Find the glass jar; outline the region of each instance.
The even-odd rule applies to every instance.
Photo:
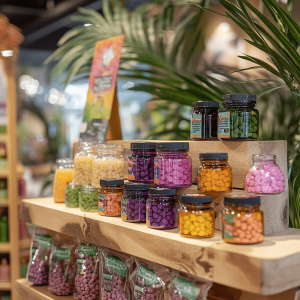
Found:
[[[119,179],[124,178],[124,160],[123,153],[124,149],[122,145],[108,144],[101,144],[96,146],[96,154],[94,157],[92,164],[92,186],[96,187],[100,187],[100,179]]]
[[[124,181],[123,179],[101,179],[100,182],[100,186],[101,186],[98,190],[98,213],[99,215],[110,216],[121,216],[121,203],[123,191]]]
[[[211,195],[213,198],[218,197],[221,195],[232,191],[232,171],[230,166],[228,163],[228,153],[200,153],[200,165],[198,169],[198,178],[197,182],[198,186],[198,190],[200,194],[204,194]]]
[[[218,140],[218,115],[219,103],[215,101],[198,101],[193,103],[194,111],[191,118],[191,124],[190,135],[192,140],[204,140],[209,139]]]
[[[128,158],[128,181],[133,182],[137,182],[154,183],[154,159],[156,155],[156,143],[146,142],[141,142],[139,143],[131,143],[131,154]]]
[[[187,187],[191,186],[192,182],[192,164],[191,159],[188,155],[189,147],[189,142],[171,142],[169,143],[157,143],[157,155],[154,162],[154,182],[156,186],[161,187]]]
[[[223,96],[223,104],[224,108],[219,111],[218,132],[218,137],[221,139],[235,139],[254,140],[258,139],[259,129],[259,111],[255,109],[256,99],[256,95],[246,94],[228,94]]]
[[[65,205],[68,207],[75,208],[79,207],[79,193],[81,189],[81,187],[74,184],[76,183],[72,182],[69,182],[65,191]]]
[[[97,188],[92,187],[91,185],[86,185],[81,187],[81,191],[79,191],[79,207],[82,211],[91,212],[97,212],[98,208],[97,201],[98,199]]]
[[[94,156],[94,148],[93,143],[89,142],[81,142],[78,148],[77,152],[74,157],[74,181],[76,185],[87,185],[91,184],[92,174],[92,163]]]
[[[146,210],[146,223],[148,227],[156,229],[170,229],[178,227],[178,204],[176,196],[176,189],[160,188],[150,188],[149,193],[149,197],[147,201]]]
[[[66,159],[57,159],[56,162],[57,167],[56,168],[54,177],[53,188],[53,194],[54,202],[59,203],[64,203],[65,201],[65,190],[67,186],[67,183],[73,181],[73,177],[74,173],[73,167],[74,167],[72,159],[64,158]]]
[[[245,180],[245,190],[250,193],[271,194],[277,194],[282,193],[285,189],[285,181],[284,174],[275,162],[277,156],[273,155],[261,154],[263,155],[253,155],[253,161],[254,163],[247,173]]]
[[[125,183],[124,188],[124,193],[122,197],[121,210],[121,217],[124,221],[133,222],[146,222],[146,201],[148,198],[148,193],[150,188],[150,184],[146,183]]]
[[[260,197],[253,195],[236,195],[232,194],[224,197],[224,208],[222,212],[222,230],[223,240],[226,242],[236,244],[253,244],[262,242],[264,240],[263,231],[264,233],[263,217],[263,213],[260,209]]]
[[[184,237],[195,238],[206,238],[213,237],[215,233],[215,214],[214,210],[211,206],[212,201],[212,197],[202,194],[188,194],[186,195],[182,195],[180,201],[181,201],[179,210],[179,234]]]

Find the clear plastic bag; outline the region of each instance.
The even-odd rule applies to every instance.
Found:
[[[74,300],[90,300],[99,299],[99,263],[98,250],[96,245],[92,244],[87,244],[82,242],[79,247],[76,251],[77,261],[77,270],[75,278]]]
[[[100,257],[101,261],[100,274],[101,300],[112,300],[110,299],[119,300],[129,300],[130,296],[129,275],[131,271],[131,258],[125,254],[121,253],[105,248],[100,248]]]
[[[141,259],[135,258],[131,262],[136,264],[136,267],[130,276],[130,281],[132,297],[133,300],[163,300],[167,299],[167,287],[170,282],[169,270],[165,267]]]
[[[39,286],[48,284],[49,266],[49,261],[52,245],[52,236],[48,234],[46,230],[40,227],[36,227],[33,234],[33,239],[31,247],[29,265],[28,263],[27,279],[30,285],[34,285]]]

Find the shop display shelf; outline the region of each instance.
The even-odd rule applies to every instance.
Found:
[[[4,282],[0,281],[0,291],[9,291],[11,288],[11,283],[9,282]]]
[[[300,230],[290,228],[283,232],[272,235],[266,236],[264,243],[253,245],[235,245],[224,243],[221,237],[221,232],[217,230],[215,238],[205,239],[191,239],[180,237],[176,229],[165,231],[150,229],[144,224],[123,222],[121,218],[100,216],[96,213],[85,213],[76,208],[68,208],[63,204],[54,203],[53,198],[23,199],[20,212],[20,218],[27,222],[89,242],[104,246],[155,262],[166,266],[205,278],[217,283],[245,291],[263,295],[273,295],[300,285]]]
[[[0,241],[0,253],[9,253],[10,251],[10,243],[1,243]]]
[[[30,238],[26,239],[24,239],[19,241],[19,245],[20,249],[26,249],[30,248],[32,239]]]
[[[62,300],[60,299],[67,300],[72,300],[73,296],[72,295],[68,296],[56,296],[51,293],[48,289],[48,286],[30,286],[27,281],[26,279],[18,279],[15,284],[16,292],[16,298],[21,300]]]
[[[7,207],[9,204],[9,200],[7,199],[0,199],[0,207]]]
[[[0,143],[6,143],[7,141],[7,135],[5,134],[0,134]]]

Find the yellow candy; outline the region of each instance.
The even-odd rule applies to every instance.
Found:
[[[189,227],[190,231],[192,231],[196,228],[195,227],[194,225],[190,225]]]
[[[200,227],[196,227],[195,230],[195,231],[199,232],[197,231],[200,231]]]
[[[191,235],[196,236],[197,234],[197,232],[195,231],[193,231],[192,230]]]
[[[196,221],[194,221],[193,224],[194,225],[197,227],[197,226],[201,226],[199,225],[201,224]]]
[[[194,214],[193,213],[190,217],[191,221],[196,221],[196,215]]]
[[[205,218],[202,216],[200,217],[199,218],[199,222],[201,223],[205,222]]]
[[[188,215],[184,215],[183,218],[184,219],[186,220],[190,218],[189,217]]]

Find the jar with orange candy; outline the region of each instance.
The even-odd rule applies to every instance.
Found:
[[[57,159],[56,161],[57,167],[55,173],[53,185],[53,194],[54,202],[59,203],[65,203],[65,191],[68,182],[72,182],[74,173],[73,168],[73,160],[68,158],[64,158],[66,159]]]
[[[108,216],[121,216],[121,202],[123,193],[124,181],[123,179],[101,179],[100,182],[100,187],[98,190],[98,213],[99,215]]]
[[[228,163],[228,153],[200,153],[200,165],[198,171],[198,181],[197,179],[199,193],[202,194],[211,195],[213,198],[232,191],[232,171],[230,166]]]

